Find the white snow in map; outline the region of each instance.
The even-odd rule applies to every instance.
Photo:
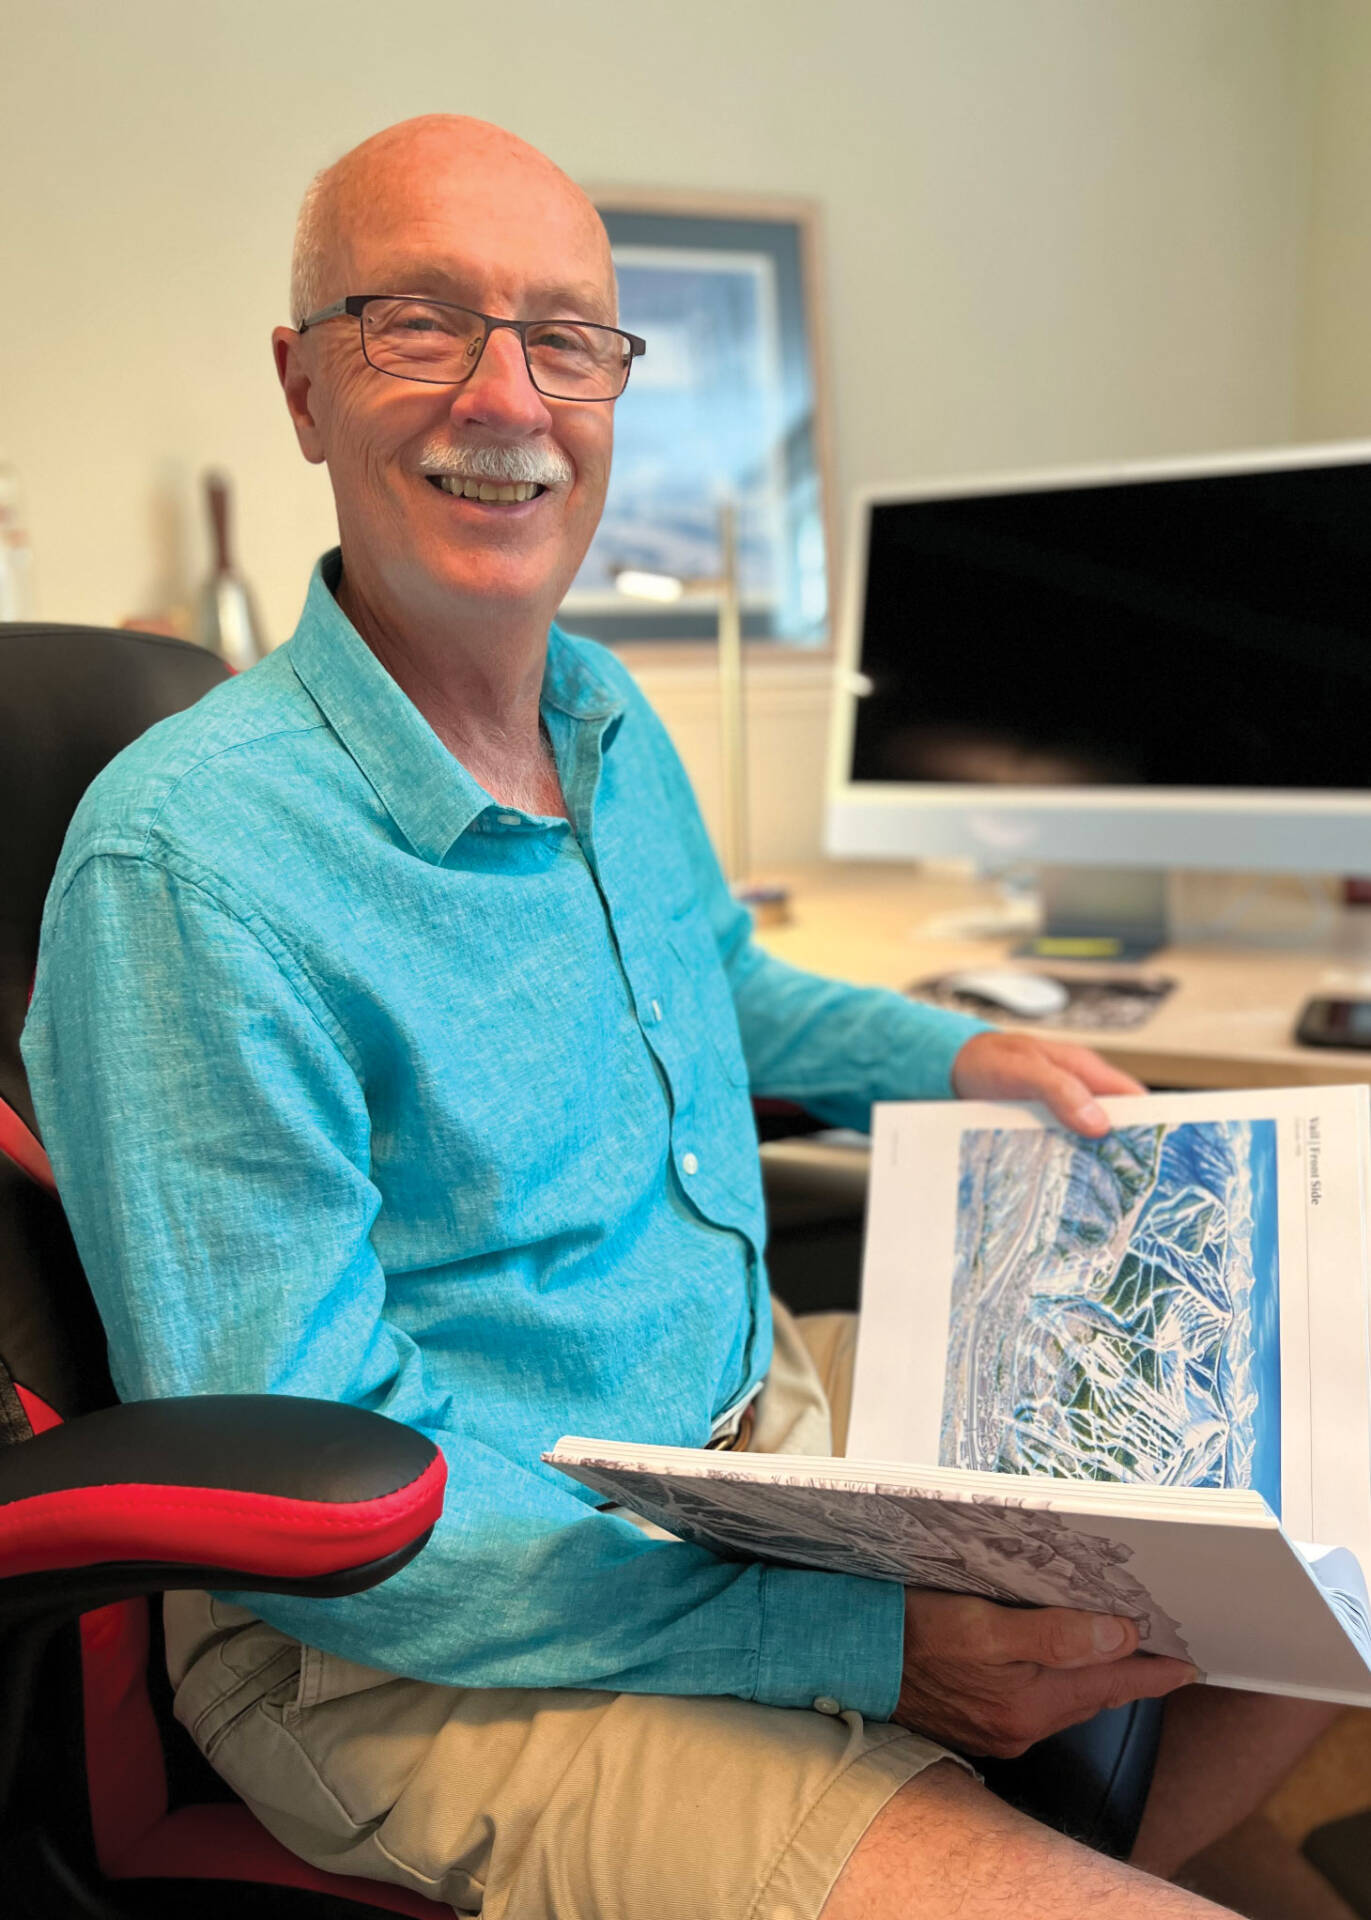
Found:
[[[1272,1356],[1253,1337],[1262,1293],[1273,1294],[1274,1189],[1253,1172],[1275,1148],[1271,1122],[1259,1120],[1127,1126],[1098,1141],[1049,1130],[972,1130],[963,1135],[959,1173],[958,1220],[940,1455],[944,1465],[1183,1486],[1255,1484],[1260,1388],[1278,1399]]]

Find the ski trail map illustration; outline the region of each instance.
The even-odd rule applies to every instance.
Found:
[[[1261,1119],[1125,1126],[1097,1141],[1053,1130],[970,1129],[961,1137],[958,1214],[940,1450],[943,1465],[1174,1486],[1254,1487],[1280,1512],[1279,1307],[1275,1122]]]

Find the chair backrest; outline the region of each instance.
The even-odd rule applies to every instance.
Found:
[[[218,657],[183,642],[122,630],[0,624],[0,1416],[7,1391],[20,1410],[10,1426],[0,1417],[0,1444],[112,1402],[104,1339],[59,1201],[49,1185],[19,1048],[36,960],[43,903],[69,822],[81,795],[103,766],[155,722],[189,706],[229,674]],[[165,1709],[166,1681],[148,1673],[149,1609],[142,1599],[100,1607],[51,1641],[33,1709],[23,1712],[26,1648],[0,1639],[0,1694],[8,1710],[0,1738],[25,1756],[20,1798],[33,1803],[43,1845],[30,1859],[23,1913],[115,1912],[93,1888],[103,1872],[118,1878],[126,1855],[144,1862],[127,1870],[178,1878],[138,1881],[137,1910],[334,1914],[389,1911],[438,1915],[439,1908],[404,1891],[323,1876],[286,1853],[237,1805],[171,1804],[231,1798]],[[0,1854],[14,1820],[22,1837],[30,1808],[0,1803]],[[178,1819],[182,1823],[158,1853],[158,1837]],[[283,1890],[298,1890],[296,1904],[276,1904]],[[0,1905],[12,1891],[0,1874]],[[243,1883],[215,1892],[218,1879]]]
[[[14,1379],[66,1419],[111,1400],[103,1339],[60,1204],[34,1175],[27,1137],[37,1129],[19,1048],[36,962],[43,904],[71,816],[94,775],[150,725],[192,704],[229,674],[223,662],[202,648],[161,636],[76,626],[0,623],[0,1124],[0,1356]]]

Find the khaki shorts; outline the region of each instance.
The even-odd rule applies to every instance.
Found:
[[[397,1678],[297,1644],[241,1610],[197,1593],[167,1597],[167,1640],[177,1713],[212,1763],[280,1841],[321,1869],[393,1882],[489,1920],[814,1920],[852,1848],[894,1792],[946,1752],[895,1725],[715,1697],[673,1697],[566,1690],[463,1690]],[[828,1453],[845,1432],[856,1317],[831,1313],[796,1321],[776,1305],[776,1358],[757,1408],[752,1450]]]

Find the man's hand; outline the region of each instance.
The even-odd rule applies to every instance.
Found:
[[[1015,1608],[972,1597],[908,1589],[906,1593],[903,1678],[894,1721],[973,1756],[1015,1758],[1040,1739],[1092,1717],[1099,1710],[1166,1694],[1197,1679],[1195,1669],[1180,1660],[1138,1653],[1137,1627],[1127,1619],[1060,1608]]]
[[[1109,1120],[1094,1097],[1098,1094],[1141,1094],[1147,1091],[1138,1081],[1109,1064],[1090,1048],[996,1030],[976,1034],[961,1047],[954,1060],[951,1077],[954,1092],[960,1098],[1041,1100],[1064,1124],[1085,1135],[1098,1136],[1109,1132]]]

